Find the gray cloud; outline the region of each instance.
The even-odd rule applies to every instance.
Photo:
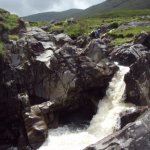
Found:
[[[15,13],[19,15],[19,16],[23,16],[32,14],[41,12],[52,11],[59,11],[66,10],[72,8],[79,8],[84,9],[95,4],[105,1],[103,0],[11,0],[11,2],[10,4],[10,0],[0,0],[0,8],[3,8],[13,13]]]

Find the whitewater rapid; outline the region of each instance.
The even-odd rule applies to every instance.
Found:
[[[129,67],[119,66],[119,70],[114,76],[112,79],[106,92],[106,96],[99,102],[97,114],[94,116],[90,123],[89,127],[85,129],[77,129],[66,125],[58,128],[49,130],[49,136],[47,140],[39,149],[40,150],[81,150],[85,148],[85,147],[98,141],[114,132],[117,128],[118,130],[120,126],[120,121],[119,114],[124,111],[129,110],[134,112],[135,108],[133,105],[122,102],[124,101],[124,93],[125,89],[124,76],[129,70]]]

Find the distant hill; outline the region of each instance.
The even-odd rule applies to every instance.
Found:
[[[58,12],[51,12],[41,13],[24,17],[23,18],[24,20],[31,21],[39,21],[56,20],[62,20],[67,18],[74,17],[90,16],[101,13],[105,13],[118,10],[125,10],[142,9],[150,9],[150,0],[107,0],[102,3],[95,5],[84,10],[78,9],[71,9],[66,11]]]
[[[68,18],[70,18],[78,14],[79,13],[80,13],[84,10],[80,9],[71,9],[69,10],[68,10],[60,12],[48,12],[35,14],[28,16],[22,17],[23,20],[28,21],[42,21],[57,20],[62,20]]]
[[[80,16],[93,15],[100,13],[105,13],[118,10],[125,10],[146,9],[150,9],[150,0],[108,0],[104,1],[104,2],[97,5],[95,5],[84,10]]]

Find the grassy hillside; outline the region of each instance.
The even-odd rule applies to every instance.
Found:
[[[107,0],[102,3],[95,5],[84,10],[77,9],[73,9],[61,12],[51,12],[41,13],[29,16],[23,17],[24,20],[33,21],[42,21],[57,20],[61,20],[72,17],[76,17],[91,16],[101,13],[106,13],[114,11],[123,10],[129,10],[150,9],[150,0]]]
[[[139,10],[117,11],[109,13],[100,14],[93,16],[88,16],[78,19],[77,23],[68,23],[65,21],[61,21],[59,22],[55,25],[51,27],[49,27],[49,32],[55,31],[62,30],[67,34],[73,38],[75,38],[81,35],[89,35],[91,31],[102,27],[102,26],[106,26],[111,28],[115,25],[116,27],[129,22],[150,21],[150,9],[146,9],[142,10]],[[112,41],[112,44],[117,45],[119,45],[127,42],[132,40],[134,36],[142,32],[147,31],[145,32],[150,32],[150,28],[149,26],[145,26],[143,27],[131,28],[122,30],[122,29],[115,28],[111,33],[107,33],[108,39],[109,37]],[[33,24],[39,26],[40,26],[43,24],[40,22],[36,23]]]
[[[18,19],[19,19],[17,15],[11,14],[9,12],[2,9],[0,9],[0,21],[1,27],[3,25],[6,29],[11,30],[17,27],[18,23]]]
[[[98,13],[107,13],[112,11],[121,10],[128,10],[143,9],[150,9],[150,0],[108,0],[104,1],[104,2],[97,5],[93,6],[89,8],[88,8],[82,12],[81,16],[92,15],[94,15]]]
[[[2,35],[6,33],[6,34],[10,34],[10,32],[16,28],[17,28],[18,24],[19,26],[18,21],[19,20],[18,16],[14,15],[15,14],[10,14],[9,12],[2,9],[0,9],[0,57],[4,55],[5,51],[5,44],[3,43],[7,42],[3,40]],[[14,35],[9,35],[12,37],[14,37]]]
[[[70,10],[59,12],[48,12],[36,14],[28,16],[23,17],[22,16],[23,20],[28,21],[42,21],[57,20],[62,20],[64,19],[73,17],[73,16],[78,14],[79,13],[83,11],[80,9],[70,9]]]

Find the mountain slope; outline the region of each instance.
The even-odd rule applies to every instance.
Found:
[[[81,15],[84,16],[89,15],[93,15],[97,13],[104,13],[113,11],[118,10],[124,10],[129,9],[127,10],[140,9],[150,9],[150,0],[106,0],[106,1],[97,5],[90,7],[83,11]]]
[[[57,20],[61,20],[72,17],[79,13],[83,11],[82,9],[70,9],[70,10],[59,12],[50,12],[40,13],[28,16],[22,17],[24,21],[25,20],[26,22],[26,20],[29,21],[42,21]]]
[[[49,12],[37,14],[29,16],[23,17],[24,20],[35,21],[39,21],[56,20],[60,20],[72,17],[73,17],[91,16],[100,13],[105,13],[118,10],[123,10],[144,9],[150,9],[150,0],[107,0],[102,3],[95,5],[84,10],[78,9],[71,9],[66,11],[58,12]]]

